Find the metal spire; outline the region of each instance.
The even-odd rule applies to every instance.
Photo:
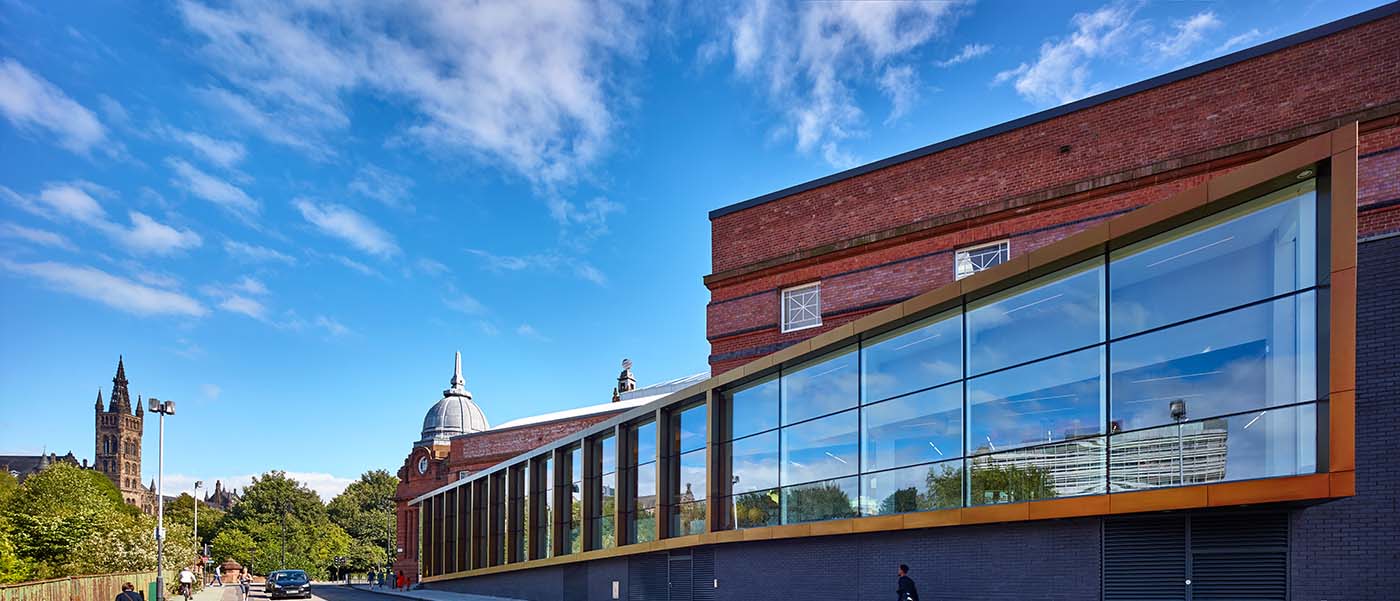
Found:
[[[450,383],[450,390],[456,392],[464,391],[465,381],[462,375],[461,360],[460,350],[455,353],[455,358],[454,375]]]

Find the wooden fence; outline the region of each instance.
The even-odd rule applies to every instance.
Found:
[[[112,601],[119,594],[124,583],[131,582],[135,587],[136,592],[145,597],[151,583],[155,581],[156,571],[143,572],[77,576],[6,585],[0,585],[0,601]],[[174,579],[173,573],[165,579],[168,586]]]

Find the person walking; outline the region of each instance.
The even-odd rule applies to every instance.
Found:
[[[246,568],[240,572],[238,580],[239,588],[240,586],[241,601],[245,601],[248,597],[251,584],[252,578]]]
[[[376,588],[378,581],[378,572],[372,568],[367,574],[367,582],[371,588]]]
[[[144,601],[140,595],[135,592],[134,584],[130,582],[125,582],[122,586],[122,592],[116,596],[115,601]]]
[[[193,585],[196,579],[194,573],[190,570],[189,566],[185,566],[179,574],[178,578],[179,584],[179,594],[184,597],[186,601],[191,599],[193,592]]]
[[[898,571],[899,575],[898,580],[897,597],[897,601],[919,601],[919,597],[915,583],[908,575],[909,567],[904,564],[900,564]]]
[[[214,569],[214,582],[215,586],[221,587],[223,586],[221,565],[216,565]]]
[[[396,588],[400,590],[404,590],[406,583],[406,579],[401,569],[397,574],[396,581]]]

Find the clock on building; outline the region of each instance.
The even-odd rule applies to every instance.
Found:
[[[428,468],[429,464],[428,457],[424,456],[419,459],[417,467],[420,474],[425,474]]]

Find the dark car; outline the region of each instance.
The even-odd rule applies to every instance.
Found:
[[[265,586],[265,591],[271,599],[298,597],[310,599],[312,595],[310,581],[305,571],[301,570],[280,570],[269,573]]]

